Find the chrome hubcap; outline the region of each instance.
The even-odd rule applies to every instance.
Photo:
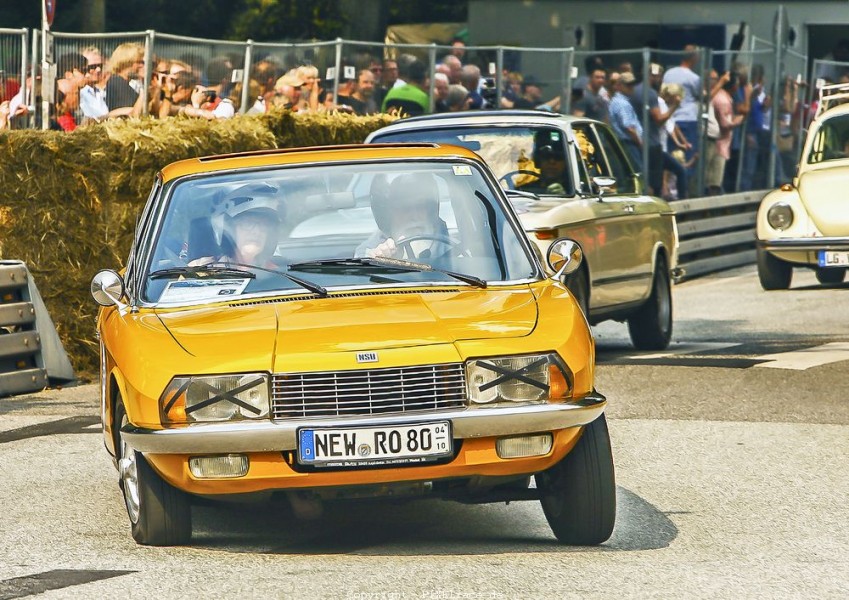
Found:
[[[133,524],[138,524],[140,509],[138,475],[138,468],[135,451],[127,444],[122,435],[120,435],[120,458],[118,463],[121,485],[129,517]],[[125,414],[122,419],[121,428],[129,422]]]

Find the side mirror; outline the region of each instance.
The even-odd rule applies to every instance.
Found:
[[[610,192],[616,184],[616,179],[612,177],[602,176],[594,176],[592,179],[593,183],[595,184],[599,191],[599,198],[602,198],[604,194]]]
[[[549,247],[547,253],[547,261],[549,266],[555,273],[554,278],[559,279],[566,275],[574,273],[581,265],[583,258],[583,253],[579,244],[571,240],[565,238],[561,238],[554,241]]]
[[[125,294],[125,286],[122,278],[117,272],[110,270],[101,270],[93,277],[90,288],[91,293],[96,303],[102,306],[111,306],[116,305],[122,308],[123,304],[122,299]]]

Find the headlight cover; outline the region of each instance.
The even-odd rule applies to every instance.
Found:
[[[265,373],[242,374],[207,376],[181,376],[173,378],[160,398],[160,410],[162,422],[168,424],[176,424],[269,418],[269,376]]]
[[[472,407],[496,405],[506,403],[539,403],[564,401],[571,397],[573,380],[572,374],[555,353],[529,355],[482,358],[467,361],[466,368],[467,393]]]
[[[767,221],[772,228],[781,231],[787,229],[792,225],[794,219],[792,209],[788,204],[782,203],[777,203],[769,208],[767,212]]]

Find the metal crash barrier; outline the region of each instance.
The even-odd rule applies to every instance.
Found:
[[[45,389],[49,381],[66,382],[74,380],[73,369],[56,332],[51,319],[25,263],[18,261],[0,260],[0,397]]]
[[[755,228],[758,206],[769,190],[762,190],[718,196],[696,198],[672,203],[676,216],[680,241],[679,250],[679,264],[685,271],[683,281],[709,273],[754,263],[756,259],[755,240]]]

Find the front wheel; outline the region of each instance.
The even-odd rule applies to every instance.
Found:
[[[830,285],[834,285],[842,283],[845,277],[846,269],[830,267],[832,268],[817,268],[815,271],[815,275],[817,279],[821,284]]]
[[[789,288],[792,280],[793,268],[791,264],[777,258],[765,250],[758,247],[756,251],[757,261],[757,267],[760,284],[764,290],[785,290]]]
[[[138,544],[157,546],[168,546],[186,544],[191,538],[191,509],[187,495],[164,481],[152,468],[141,454],[130,447],[121,434],[121,428],[129,422],[123,405],[119,402],[115,412],[117,456],[120,476],[119,484],[121,488],[131,525],[132,536]]]
[[[671,280],[666,261],[663,256],[658,256],[652,284],[652,290],[648,299],[628,320],[629,333],[634,346],[640,350],[661,350],[667,347],[671,341],[672,329],[672,309]]]
[[[541,495],[541,504],[547,520],[554,534],[561,543],[573,545],[598,545],[608,540],[614,528],[616,511],[616,492],[614,466],[606,418],[603,413],[593,422],[585,426],[580,438],[574,448],[558,464],[535,476]]]

